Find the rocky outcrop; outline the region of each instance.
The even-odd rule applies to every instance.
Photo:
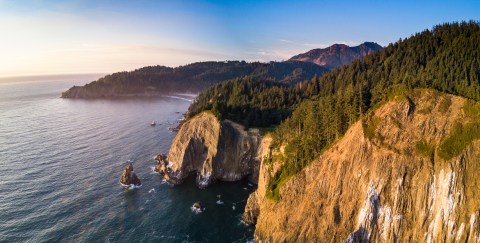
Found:
[[[133,166],[132,163],[127,163],[127,164],[124,170],[120,179],[120,183],[123,185],[127,186],[128,185],[140,186],[141,185],[141,181],[140,180],[137,176],[133,170]]]
[[[284,184],[280,189],[281,199],[277,202],[266,198],[259,199],[266,189],[259,188],[249,199],[246,211],[255,212],[245,218],[253,220],[257,217],[255,236],[256,242],[396,242],[480,242],[480,195],[478,191],[480,187],[480,141],[476,140],[464,148],[459,155],[446,159],[439,155],[439,151],[442,144],[453,132],[455,124],[472,122],[465,109],[466,99],[430,91],[424,91],[408,98],[398,98],[383,105],[352,126],[341,139],[307,167]],[[271,173],[263,170],[264,175],[268,177]]]
[[[171,146],[168,157],[158,157],[157,162],[156,171],[164,175],[165,179],[172,183],[177,184],[181,183],[186,177],[193,175],[197,175],[197,183],[199,187],[205,187],[216,180],[227,181],[236,181],[248,176],[254,178],[258,176],[259,161],[256,159],[258,147],[261,138],[257,130],[252,130],[246,131],[242,126],[228,120],[219,121],[212,113],[204,112],[185,122],[175,138]]]

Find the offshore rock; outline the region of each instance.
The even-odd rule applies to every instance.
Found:
[[[127,163],[127,164],[124,170],[120,179],[120,183],[123,185],[130,185],[139,186],[141,185],[141,181],[140,180],[137,176],[133,170],[133,166],[132,163]]]
[[[180,129],[171,146],[168,157],[162,156],[157,156],[158,160],[155,170],[164,176],[166,180],[174,184],[178,184],[182,183],[184,179],[192,175],[196,175],[196,180],[197,184],[200,188],[204,188],[216,180],[225,181],[237,181],[248,176],[255,178],[258,176],[259,161],[256,159],[258,144],[262,140],[257,130],[245,131],[244,127],[228,120],[220,121],[212,114],[208,112],[203,112],[184,123]]]

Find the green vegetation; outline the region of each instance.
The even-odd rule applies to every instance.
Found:
[[[279,201],[280,199],[280,195],[279,191],[282,186],[296,173],[294,172],[289,173],[289,171],[290,170],[281,168],[279,171],[281,171],[281,173],[276,173],[272,179],[270,181],[268,187],[267,185],[266,197],[275,201]]]
[[[480,139],[480,103],[469,100],[462,108],[465,115],[465,120],[468,121],[464,124],[458,122],[455,124],[449,137],[448,137],[440,144],[439,149],[439,153],[440,157],[446,160],[452,159],[457,156],[469,145],[475,140]]]
[[[470,100],[466,102],[466,103],[462,108],[462,109],[465,114],[465,116],[473,120],[479,120],[480,118],[480,103],[475,102],[471,100]]]
[[[440,104],[439,111],[443,114],[447,112],[451,105],[452,104],[451,97],[449,97],[447,96],[446,98],[442,100]]]
[[[463,125],[460,123],[456,123],[452,132],[450,136],[445,139],[441,144],[439,148],[439,153],[440,157],[446,160],[452,159],[452,158],[457,156],[470,144],[475,140],[480,139],[480,122],[476,121]]]
[[[220,83],[200,94],[189,108],[188,117],[192,117],[202,111],[206,110],[210,110],[220,119],[229,119],[240,123],[248,127],[267,127],[278,124],[291,114],[292,105],[301,101],[297,91],[288,88],[286,84],[270,81],[260,81],[250,77],[246,78],[236,79]]]
[[[371,140],[371,139],[375,138],[377,134],[376,131],[377,128],[381,120],[381,119],[377,117],[373,117],[370,122],[366,121],[363,121],[362,126],[363,124],[364,135]],[[400,126],[400,123],[399,124]]]
[[[76,93],[81,93],[83,97],[79,98],[94,98],[105,97],[113,94],[118,95],[126,95],[150,93],[177,93],[186,92],[197,93],[217,83],[234,78],[249,76],[264,80],[269,80],[282,83],[295,83],[325,73],[327,69],[312,63],[300,62],[295,61],[262,63],[258,62],[248,63],[244,61],[229,61],[227,62],[199,62],[175,68],[160,66],[153,66],[145,67],[129,72],[120,72],[105,76],[97,81],[92,82],[82,87],[75,87],[63,93],[62,97],[74,97]]]
[[[366,57],[361,61],[355,61],[348,65],[325,74],[297,84],[277,84],[265,83],[258,79],[238,79],[232,83],[216,85],[204,93],[195,101],[190,110],[191,114],[196,114],[206,109],[218,110],[217,116],[225,117],[249,126],[268,126],[280,124],[273,135],[275,148],[286,144],[285,153],[281,169],[277,172],[269,186],[273,199],[281,185],[285,180],[305,167],[313,159],[317,157],[329,146],[343,135],[350,125],[362,118],[369,110],[394,97],[404,97],[414,89],[432,89],[480,101],[480,26],[478,22],[468,22],[443,24],[416,34],[407,39],[392,43],[382,50]],[[469,125],[456,132],[462,142],[448,141],[441,149],[443,155],[448,158],[467,142],[476,137],[476,125]],[[375,124],[367,124],[366,135],[374,137]],[[448,110],[449,104],[446,100],[441,106]],[[429,147],[420,147],[421,152]]]
[[[423,156],[431,158],[433,156],[435,148],[434,145],[429,143],[423,139],[416,143],[415,148],[416,153]]]

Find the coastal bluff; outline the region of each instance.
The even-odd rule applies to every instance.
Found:
[[[265,196],[267,186],[278,168],[279,161],[262,162],[257,192],[251,194],[245,209],[244,218],[247,223],[256,224],[255,242],[480,242],[480,196],[478,192],[480,181],[478,174],[480,170],[480,141],[463,133],[477,124],[479,104],[460,97],[427,90],[405,97],[399,97],[382,105],[351,126],[344,136],[301,171],[287,180],[279,190],[281,196],[276,201]],[[446,153],[451,146],[458,146],[455,154]]]
[[[243,126],[228,120],[219,121],[211,112],[203,112],[185,122],[180,129],[172,144],[167,156],[157,156],[157,164],[154,170],[163,175],[166,180],[174,184],[179,184],[183,182],[185,178],[195,175],[197,184],[201,189],[216,181],[237,181],[248,176],[251,182],[257,182],[260,162],[257,158],[258,147],[261,141],[261,137],[256,129],[245,130]]]

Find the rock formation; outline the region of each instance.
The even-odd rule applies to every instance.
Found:
[[[193,175],[197,175],[197,183],[199,187],[206,187],[215,180],[228,181],[236,181],[248,176],[255,182],[258,175],[259,162],[256,158],[257,154],[257,149],[260,139],[258,131],[254,130],[247,131],[241,126],[228,120],[219,121],[212,113],[204,112],[185,122],[172,143],[168,156],[156,156],[158,162],[155,170],[164,176],[166,180],[172,183],[177,184],[181,183],[186,177]]]
[[[245,212],[245,221],[256,223],[255,240],[259,242],[411,242],[480,242],[480,195],[479,191],[480,185],[480,140],[473,141],[452,158],[441,156],[441,146],[454,132],[455,124],[465,124],[473,121],[468,115],[467,103],[465,99],[432,91],[424,91],[408,98],[398,98],[381,106],[353,125],[340,140],[299,173],[287,181],[280,189],[280,201],[274,201],[264,197],[268,181],[278,168],[278,162],[262,163],[257,191],[249,197]]]
[[[139,186],[141,185],[141,181],[140,180],[137,176],[133,170],[133,166],[132,163],[127,163],[127,164],[124,170],[120,179],[120,183],[123,185],[130,185]]]

